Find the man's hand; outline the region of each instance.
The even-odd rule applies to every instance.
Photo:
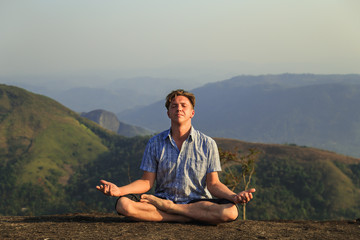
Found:
[[[121,195],[120,189],[114,184],[110,182],[104,181],[106,180],[102,180],[100,181],[103,185],[96,186],[97,189],[104,194],[110,196],[120,197]]]
[[[234,203],[238,204],[239,203],[243,203],[241,204],[248,203],[253,197],[252,192],[253,194],[256,190],[253,188],[246,191],[243,191],[234,196]]]

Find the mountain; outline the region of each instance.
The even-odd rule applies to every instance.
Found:
[[[139,167],[149,136],[128,138],[119,135],[105,129],[47,97],[29,92],[23,89],[0,84],[0,215],[43,215],[76,212],[113,212],[116,199],[104,196],[95,189],[100,179],[106,179],[120,186],[139,178],[142,174]],[[256,160],[256,171],[249,186],[256,188],[255,198],[247,207],[247,219],[357,219],[360,213],[360,159],[341,155],[331,152],[292,144],[288,145],[253,143],[229,139],[215,138],[221,151],[230,151],[242,156],[252,149],[256,149],[260,152]],[[236,163],[222,166],[225,171],[230,168],[234,176],[240,176],[242,169],[241,165]],[[223,180],[226,175],[222,172],[220,176]]]
[[[130,137],[146,135],[150,135],[154,133],[150,131],[143,128],[124,123],[120,122],[115,114],[111,112],[104,110],[99,109],[86,113],[82,113],[81,116],[89,119],[97,123],[101,126],[111,131],[119,134],[123,136]]]
[[[40,181],[51,188],[52,186],[51,182],[47,180],[49,170],[64,177],[64,180],[68,179],[70,174],[73,170],[70,165],[74,166],[92,161],[97,154],[101,154],[107,151],[107,147],[102,144],[99,137],[87,130],[85,126],[79,121],[79,116],[75,113],[51,99],[44,96],[34,94],[18,88],[4,85],[0,85],[0,121],[1,125],[0,129],[1,137],[0,146],[2,159],[5,159],[5,163],[11,163],[14,161],[23,161],[21,165],[24,173],[17,181],[21,183],[36,181],[34,175],[43,177]]]
[[[196,128],[214,137],[233,138],[246,141],[272,143],[292,143],[320,148],[360,157],[360,107],[360,75],[324,75],[302,74],[283,74],[281,75],[247,76],[240,76],[227,80],[209,84],[191,91],[196,95],[197,101],[195,108],[196,112],[193,123]],[[148,106],[121,112],[117,116],[124,121],[158,131],[168,128],[169,123],[164,106],[164,101],[159,101]]]
[[[91,121],[81,117],[76,113],[47,97],[35,94],[19,88],[0,84],[0,210],[0,214],[42,214],[67,210],[77,206],[71,201],[71,197],[67,193],[67,187],[73,180],[74,175],[84,166],[95,161],[100,161],[104,158],[112,158],[112,152],[116,157],[118,164],[126,164],[130,167],[132,163],[126,163],[123,156],[132,153],[133,144],[137,144],[137,140],[128,140],[116,134],[112,134]],[[110,149],[112,142],[117,142],[118,152]]]

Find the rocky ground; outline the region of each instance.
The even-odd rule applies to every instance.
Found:
[[[0,239],[123,239],[206,239],[303,239],[360,239],[360,220],[334,221],[253,221],[254,220],[243,221],[239,220],[234,222],[214,226],[195,223],[179,224],[181,223],[164,223],[134,222],[114,214],[93,214],[74,214],[32,217],[8,216],[0,216]]]

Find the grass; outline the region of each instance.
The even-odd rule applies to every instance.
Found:
[[[48,177],[51,172],[50,170],[58,172],[61,176],[66,177],[71,173],[65,168],[65,164],[67,164],[74,168],[92,161],[96,159],[98,155],[104,153],[108,149],[103,145],[101,144],[101,140],[97,136],[87,129],[83,127],[74,119],[70,120],[66,120],[73,123],[61,123],[55,122],[38,135],[35,140],[29,154],[29,161],[24,167],[21,175],[18,179],[19,183],[28,182],[26,181],[36,182],[38,177],[45,179]]]
[[[322,161],[317,164],[319,169],[321,169],[324,174],[322,181],[325,183],[325,189],[328,190],[324,192],[324,198],[331,201],[329,201],[332,206],[331,208],[335,210],[339,210],[359,206],[358,199],[360,199],[360,191],[353,183],[350,178],[341,171],[333,162],[327,161]]]

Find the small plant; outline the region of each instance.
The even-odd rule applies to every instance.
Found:
[[[252,177],[255,172],[255,162],[260,152],[259,150],[254,149],[250,148],[248,154],[239,157],[237,150],[236,153],[219,149],[220,159],[222,166],[224,170],[224,182],[233,192],[237,189],[243,189],[243,191],[248,190]],[[243,208],[243,220],[246,220],[246,204],[242,204]],[[237,166],[235,165],[241,166],[241,174],[239,174],[239,171],[235,171],[233,166]]]

